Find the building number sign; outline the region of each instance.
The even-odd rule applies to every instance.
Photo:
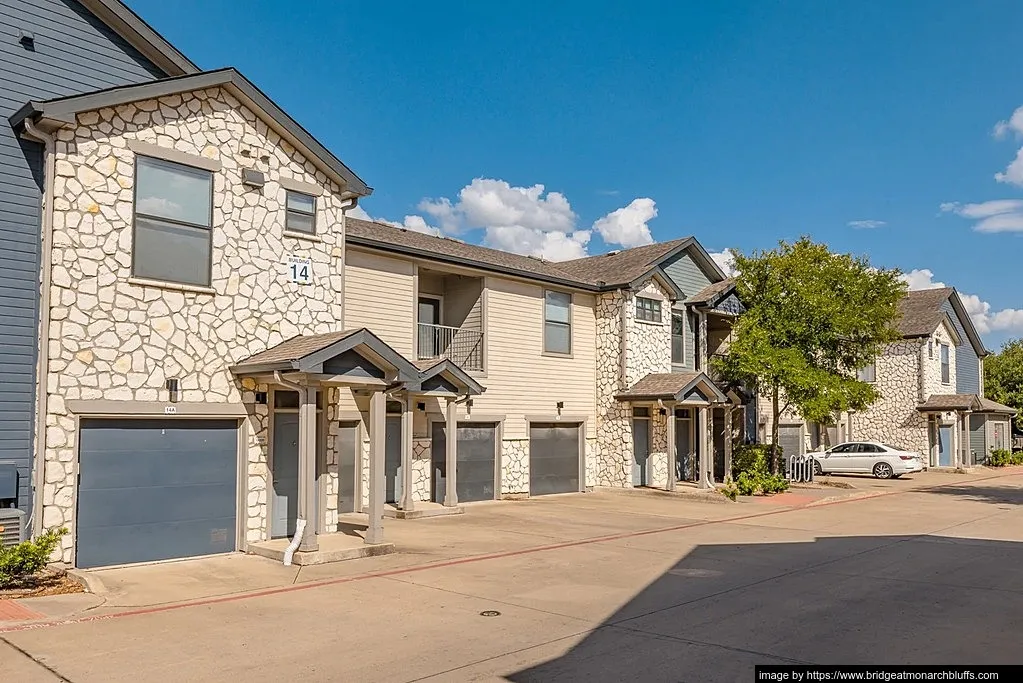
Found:
[[[296,283],[302,285],[307,285],[312,284],[313,279],[311,259],[294,256],[289,256],[286,263],[287,271],[287,276],[290,282]]]

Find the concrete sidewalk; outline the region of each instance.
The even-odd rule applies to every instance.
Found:
[[[846,478],[855,489],[826,486],[799,488],[775,496],[743,498],[734,504],[721,496],[720,503],[711,505],[684,495],[675,496],[654,490],[602,490],[587,494],[570,494],[522,500],[469,504],[465,515],[407,521],[389,520],[385,534],[399,549],[395,554],[324,565],[291,568],[258,556],[239,554],[82,572],[95,592],[16,600],[21,614],[0,615],[0,631],[28,625],[80,619],[270,593],[298,585],[318,585],[415,568],[427,568],[467,559],[531,552],[601,538],[626,541],[670,529],[694,528],[705,524],[753,517],[938,487],[962,486],[1023,472],[1023,467],[1010,470],[978,472],[969,475],[926,473],[893,482],[857,477]],[[814,514],[825,515],[823,508]]]

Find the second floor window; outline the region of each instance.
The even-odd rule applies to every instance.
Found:
[[[940,344],[940,351],[941,373],[941,380],[943,384],[950,384],[950,367],[949,363],[950,355],[950,347],[946,344]]]
[[[874,383],[876,378],[876,362],[873,362],[860,368],[857,373],[857,378],[861,381],[870,383]]]
[[[544,295],[544,333],[543,350],[547,353],[567,354],[571,353],[571,295],[567,293],[545,290]]]
[[[662,322],[661,307],[661,301],[643,297],[636,297],[636,319],[641,320],[658,323]]]
[[[286,198],[286,217],[285,230],[291,232],[299,232],[314,235],[316,231],[316,197],[292,191],[287,191]]]
[[[151,157],[137,156],[136,163],[132,273],[136,277],[197,286],[209,286],[211,277],[212,172]]]
[[[685,321],[685,315],[680,312],[672,312],[672,318],[671,341],[671,362],[674,364],[685,364],[684,349]]]

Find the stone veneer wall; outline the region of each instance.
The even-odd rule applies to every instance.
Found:
[[[597,300],[596,317],[597,365],[597,436],[598,450],[595,477],[596,485],[622,487],[631,486],[633,454],[631,405],[616,400],[615,395],[651,372],[671,372],[670,306],[667,293],[651,278],[634,292],[621,290],[600,295]],[[661,299],[663,320],[660,324],[636,320],[634,299],[637,295]],[[666,484],[666,447],[663,436],[659,443],[655,437],[657,430],[656,426],[652,431],[651,457],[662,461],[663,479]],[[622,336],[626,339],[625,382],[621,378]],[[664,420],[658,420],[662,423],[661,434],[665,433]]]
[[[246,540],[256,541],[266,536],[266,406],[255,405],[254,392],[266,388],[233,379],[228,366],[297,334],[323,333],[343,329],[343,217],[338,188],[235,98],[221,89],[209,89],[80,114],[76,125],[57,131],[49,347],[50,361],[46,377],[48,401],[42,512],[44,527],[71,527],[63,542],[63,560],[70,561],[74,534],[73,489],[77,472],[75,422],[64,401],[71,399],[94,399],[152,401],[166,398],[165,378],[181,378],[181,401],[243,403],[249,407]],[[134,156],[127,143],[133,139],[220,161],[223,169],[213,174],[212,279],[209,290],[139,284],[131,280]],[[277,179],[285,176],[326,188],[318,202],[317,239],[298,239],[283,236],[284,192]],[[315,280],[304,287],[286,281],[284,260],[289,253],[311,258]],[[254,166],[268,178],[261,191],[241,184],[242,167]]]

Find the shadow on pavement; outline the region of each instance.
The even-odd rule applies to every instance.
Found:
[[[1023,488],[1003,486],[999,487],[974,485],[945,485],[928,489],[926,493],[947,496],[956,496],[966,500],[1006,505],[1018,505],[1023,504]]]
[[[820,538],[810,543],[707,545],[697,547],[561,656],[506,676],[510,681],[753,681],[755,664],[786,663],[852,664],[1008,664],[1021,662],[1018,635],[1023,628],[1023,543],[926,536]]]

